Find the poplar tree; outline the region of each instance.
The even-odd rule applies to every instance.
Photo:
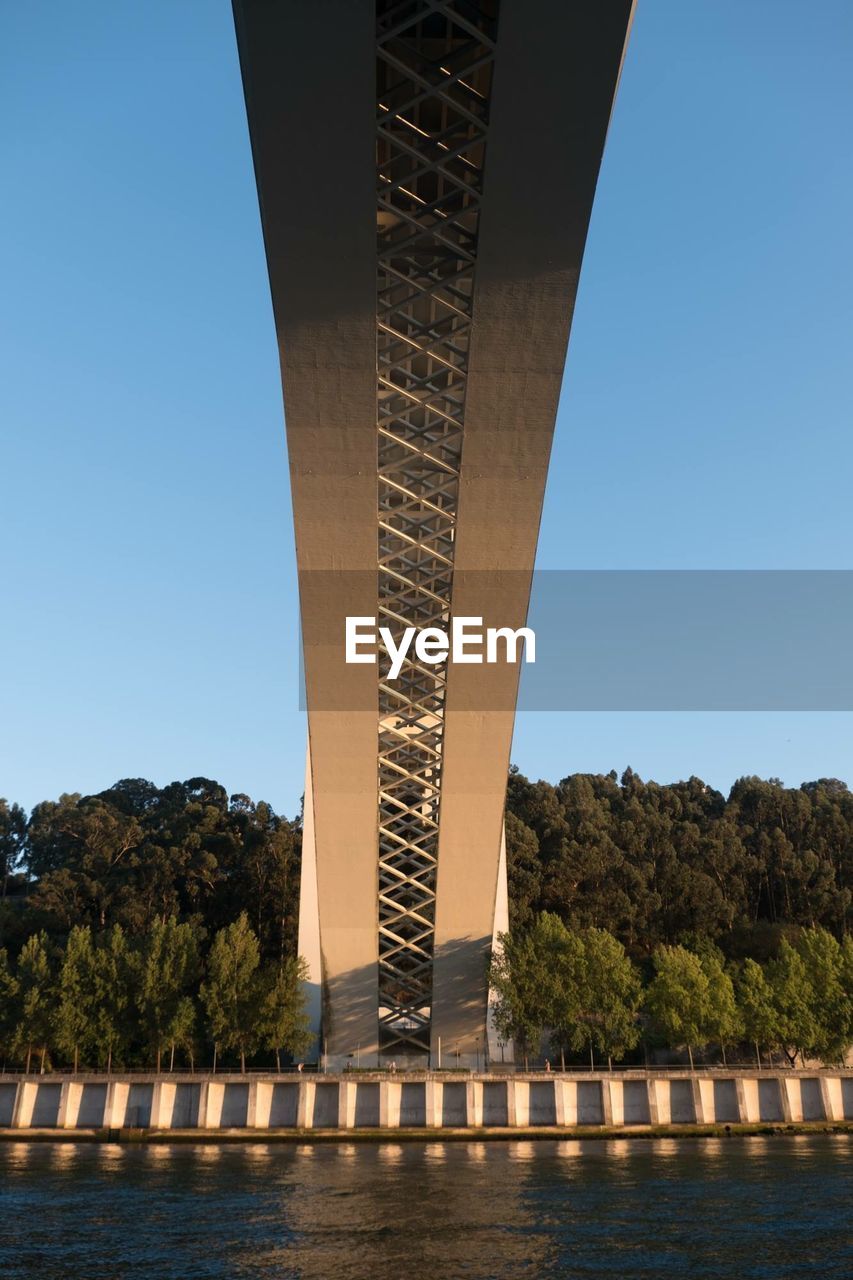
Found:
[[[91,929],[87,926],[75,926],[69,934],[59,971],[58,982],[58,998],[54,1022],[56,1048],[73,1061],[74,1073],[78,1070],[81,1047],[86,1052],[91,1043],[98,998],[95,974],[95,957]]]
[[[791,1066],[795,1065],[798,1054],[803,1058],[817,1037],[818,1027],[814,1011],[816,999],[814,990],[809,980],[805,961],[787,940],[783,938],[777,956],[767,963],[766,976],[771,989],[777,1032],[780,1044]]]
[[[277,1070],[281,1069],[280,1055],[281,1049],[295,1057],[301,1057],[311,1046],[314,1040],[305,1006],[303,983],[308,979],[308,968],[302,957],[291,957],[278,964],[268,966],[263,972],[261,978],[262,999],[259,1014],[259,1036],[261,1047],[275,1051]]]
[[[216,933],[208,958],[207,976],[200,990],[214,1045],[240,1053],[241,1071],[245,1072],[246,1056],[257,1049],[260,1038],[261,1022],[259,1008],[262,993],[259,978],[260,951],[258,938],[250,926],[246,912],[242,912],[236,921]]]
[[[551,913],[544,913],[534,920],[533,944],[540,951],[540,959],[544,964],[544,973],[539,977],[545,1022],[551,1031],[551,1045],[561,1054],[561,1064],[565,1066],[565,1051],[583,1048],[588,1033],[585,1012],[585,949],[581,937],[568,929],[558,917]]]
[[[29,1072],[33,1049],[40,1050],[40,1071],[44,1070],[45,1060],[53,1031],[53,981],[48,953],[48,940],[45,931],[30,936],[24,944],[18,957],[17,972],[17,998],[16,1023],[13,1035],[13,1045],[18,1052],[26,1050],[26,1071]]]
[[[708,981],[707,1000],[704,1024],[705,1037],[710,1040],[716,1039],[720,1044],[723,1061],[726,1065],[726,1046],[738,1042],[742,1033],[742,1023],[737,1005],[732,979],[725,969],[723,956],[715,947],[708,945],[703,950],[700,956],[703,971]]]
[[[15,1030],[17,1005],[18,983],[10,968],[6,948],[0,948],[0,1051],[4,1056],[11,1049]]]
[[[506,1042],[512,1041],[521,1049],[526,1069],[531,1050],[538,1052],[544,1030],[553,1012],[553,985],[546,958],[546,948],[537,946],[537,938],[541,939],[548,926],[542,926],[540,919],[529,933],[499,933],[499,945],[493,955],[489,973],[489,984],[493,994],[492,1017],[499,1036]]]
[[[185,1027],[186,1017],[186,1000],[195,988],[199,976],[200,966],[197,931],[190,923],[180,923],[172,916],[163,921],[155,921],[137,959],[140,1020],[146,1040],[156,1057],[156,1070],[161,1071],[163,1049],[176,1042]]]
[[[686,1045],[692,1070],[694,1068],[692,1046],[704,1043],[709,1009],[709,983],[699,957],[682,946],[662,946],[657,949],[653,957],[655,975],[646,993],[645,1006],[655,1025],[669,1046]]]
[[[814,1023],[809,1051],[824,1062],[842,1063],[850,1040],[850,1009],[851,989],[844,987],[843,950],[837,940],[823,928],[813,928],[802,931],[795,943],[795,949],[803,962],[807,979],[813,993],[811,1011]]]
[[[760,1047],[771,1048],[778,1043],[777,1022],[772,990],[761,965],[749,957],[743,962],[736,990],[739,1011],[744,1034],[754,1045],[759,1069],[761,1065]]]
[[[593,928],[584,931],[582,938],[583,957],[581,985],[581,997],[590,1043],[606,1056],[611,1067],[613,1057],[620,1058],[638,1043],[639,1037],[637,1014],[641,991],[640,977],[620,942],[606,930]]]
[[[92,1028],[92,1042],[97,1046],[100,1056],[105,1059],[107,1072],[111,1070],[114,1057],[122,1054],[128,1042],[130,1029],[129,1019],[133,978],[133,960],[124,930],[117,924],[98,940],[94,954],[94,964],[96,996]]]

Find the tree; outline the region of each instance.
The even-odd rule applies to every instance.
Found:
[[[847,934],[841,946],[840,981],[843,994],[843,1002],[841,1008],[841,1017],[844,1030],[844,1037],[848,1047],[853,1041],[853,936]]]
[[[791,1066],[795,1065],[798,1054],[803,1058],[809,1047],[813,1045],[817,1037],[818,1027],[814,1011],[816,1000],[815,993],[809,980],[805,962],[802,956],[783,938],[777,957],[768,963],[766,974],[771,990],[777,1031],[779,1042]]]
[[[280,963],[268,965],[262,973],[260,984],[262,995],[259,1018],[258,1034],[261,1047],[275,1051],[277,1069],[281,1070],[280,1051],[283,1050],[295,1057],[301,1057],[313,1045],[314,1037],[307,1014],[303,986],[308,978],[308,966],[301,957],[289,957]]]
[[[24,945],[18,958],[17,971],[17,997],[16,1024],[13,1036],[13,1046],[17,1052],[26,1051],[26,1071],[29,1072],[33,1048],[40,1049],[40,1071],[44,1070],[46,1054],[52,1038],[53,1026],[53,985],[47,935],[43,932],[31,935]]]
[[[169,1040],[171,1045],[170,1070],[174,1068],[175,1049],[180,1049],[185,1052],[189,1059],[192,1068],[194,1063],[197,1023],[197,1012],[194,1000],[188,996],[184,996],[179,1001],[177,1005],[169,1027]]]
[[[107,1072],[111,1070],[114,1058],[122,1053],[128,1042],[130,1029],[128,1017],[134,980],[133,958],[124,932],[120,925],[116,925],[97,940],[94,954],[95,1004],[91,1035],[92,1042],[105,1060]]]
[[[592,928],[583,932],[583,957],[580,999],[591,1042],[606,1056],[612,1068],[612,1057],[621,1058],[640,1040],[637,1014],[641,991],[640,977],[621,944],[607,930]]]
[[[662,946],[656,950],[653,959],[655,975],[647,991],[645,1004],[653,1022],[669,1046],[686,1045],[692,1070],[693,1066],[692,1046],[703,1043],[709,1010],[709,982],[698,956],[681,946]]]
[[[543,913],[535,919],[532,941],[545,972],[540,979],[540,996],[545,1024],[551,1030],[551,1045],[559,1051],[564,1067],[566,1050],[582,1049],[587,1041],[587,1023],[585,1017],[585,951],[581,936],[576,932],[570,931],[555,914]]]
[[[541,918],[529,933],[499,933],[498,944],[493,954],[489,972],[489,984],[492,994],[492,1015],[495,1027],[503,1042],[513,1041],[521,1050],[526,1068],[531,1050],[538,1051],[544,1030],[553,1015],[553,981],[548,966],[548,946],[537,946],[549,925],[542,925]]]
[[[10,968],[6,948],[1,948],[0,953],[0,1052],[4,1057],[11,1047],[13,1041],[16,1023],[18,983]]]
[[[828,931],[819,927],[802,931],[795,943],[795,948],[804,965],[806,977],[813,993],[811,1009],[814,1025],[812,1041],[807,1048],[824,1062],[842,1063],[851,1038],[850,1015],[851,987],[844,987],[844,955],[842,947]]]
[[[2,881],[2,899],[6,898],[10,879],[21,869],[24,861],[25,843],[27,824],[26,814],[18,804],[9,805],[5,799],[0,798],[0,881]]]
[[[139,849],[143,833],[138,822],[99,798],[64,795],[57,804],[45,803],[36,806],[31,817],[28,832],[28,848],[31,867],[39,879],[33,903],[62,919],[68,929],[79,923],[89,923],[100,930],[134,906],[135,882],[139,867]]]
[[[222,1048],[240,1053],[241,1071],[245,1072],[246,1056],[256,1050],[260,1036],[259,1002],[261,993],[258,972],[260,960],[259,941],[249,923],[246,912],[242,912],[235,922],[217,932],[208,957],[207,976],[200,990],[214,1043]]]
[[[737,1005],[732,979],[725,969],[722,955],[715,947],[706,945],[700,956],[703,971],[708,981],[707,1004],[705,1013],[704,1034],[709,1039],[719,1040],[724,1066],[726,1062],[726,1045],[737,1042],[742,1034],[742,1025]]]
[[[759,1069],[761,1065],[760,1048],[773,1046],[779,1042],[776,1015],[772,989],[765,976],[763,968],[753,959],[747,957],[742,966],[737,987],[737,1000],[741,1021],[745,1036],[754,1044]]]
[[[160,1071],[164,1047],[175,1044],[185,1030],[186,1012],[185,999],[190,996],[198,980],[200,967],[197,930],[189,923],[181,923],[174,916],[155,922],[137,958],[139,1011],[146,1040],[156,1056],[156,1070]]]
[[[91,1043],[97,998],[95,987],[95,957],[91,929],[87,926],[75,926],[69,934],[59,971],[57,1007],[55,1013],[55,1043],[60,1052],[73,1059],[74,1072],[78,1070],[81,1046],[85,1051]]]

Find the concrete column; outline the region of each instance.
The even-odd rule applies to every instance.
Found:
[[[107,1088],[103,1124],[106,1129],[118,1129],[124,1127],[129,1097],[130,1087],[127,1082],[117,1081],[109,1081]]]
[[[160,1108],[161,1110],[161,1128],[171,1128],[173,1123],[174,1111],[177,1092],[177,1083],[169,1082],[164,1082],[161,1094]]]
[[[206,1129],[208,1125],[209,1090],[210,1086],[207,1080],[200,1082],[197,1121],[197,1127],[200,1129]]]
[[[760,1104],[758,1092],[758,1082],[754,1079],[747,1079],[739,1075],[734,1080],[739,1123],[752,1123],[760,1120]]]
[[[257,1080],[250,1080],[248,1084],[248,1088],[246,1118],[246,1128],[256,1128],[256,1123],[258,1092],[258,1084]]]
[[[397,1081],[383,1080],[379,1086],[380,1128],[399,1128],[402,1087]]]
[[[530,1093],[529,1082],[515,1079],[511,1082],[514,1092],[515,1125],[520,1128],[529,1126],[530,1120],[530,1106],[529,1101]]]
[[[150,1125],[150,1129],[167,1129],[171,1127],[176,1093],[176,1085],[168,1081],[156,1081],[153,1086]]]
[[[600,1083],[601,1104],[602,1116],[602,1122],[606,1127],[614,1124],[613,1113],[613,1103],[611,1089],[611,1081],[607,1078],[601,1078]]]
[[[433,1080],[427,1080],[425,1084],[425,1126],[429,1128],[440,1127],[441,1123],[441,1087],[440,1082]]]
[[[704,1123],[711,1124],[716,1123],[716,1106],[714,1090],[714,1083],[712,1079],[699,1079],[698,1083],[701,1100],[702,1111],[704,1116]]]
[[[354,1081],[343,1080],[339,1083],[338,1102],[338,1129],[352,1129],[355,1125],[356,1092],[357,1086]]]
[[[254,1125],[256,1129],[269,1129],[273,1097],[273,1090],[274,1086],[272,1082],[258,1081],[256,1085],[256,1091]]]
[[[577,1081],[562,1080],[561,1084],[562,1088],[564,1124],[568,1126],[575,1126],[578,1122],[578,1086]]]
[[[218,1081],[209,1081],[206,1110],[206,1128],[213,1129],[220,1128],[224,1106],[225,1094],[225,1083]]]
[[[555,1122],[558,1127],[564,1127],[566,1123],[565,1116],[565,1091],[564,1082],[560,1077],[556,1077],[553,1084],[554,1090],[554,1100]]]
[[[512,1077],[508,1077],[505,1082],[506,1096],[507,1127],[512,1128],[517,1126],[516,1089],[516,1082]]]
[[[72,1129],[77,1126],[83,1093],[83,1084],[72,1081],[62,1083],[60,1094],[60,1100],[57,1127]]]
[[[37,1089],[37,1084],[26,1080],[18,1082],[13,1113],[12,1128],[31,1128]]]
[[[173,1084],[171,1080],[162,1080],[164,1081],[154,1085],[154,1095],[151,1099],[151,1129],[172,1129],[172,1119],[174,1112],[175,1095],[178,1091],[177,1084]]]
[[[57,1116],[57,1128],[66,1128],[66,1117],[68,1109],[69,1091],[69,1082],[65,1081],[61,1083],[60,1092],[60,1098]]]
[[[706,1117],[706,1113],[703,1094],[700,1081],[695,1075],[690,1078],[693,1098],[694,1120],[695,1124],[704,1124],[710,1122]],[[713,1118],[713,1093],[711,1096],[711,1108],[710,1117]]]
[[[820,1076],[820,1088],[825,1120],[844,1120],[843,1096],[840,1077]]]
[[[468,1080],[466,1088],[466,1122],[468,1127],[483,1127],[483,1083],[478,1081]]]
[[[662,1087],[664,1083],[653,1077],[647,1077],[647,1095],[650,1125],[656,1126],[662,1123],[669,1123],[668,1114],[665,1120],[661,1118],[669,1098],[667,1097],[665,1102],[662,1096],[664,1091]]]
[[[310,1128],[313,1122],[314,1105],[316,1090],[316,1082],[310,1079],[300,1078],[298,1083],[297,1128],[302,1129]]]
[[[785,1122],[790,1123],[803,1120],[803,1114],[800,1077],[780,1077],[778,1081],[780,1095],[782,1115]]]
[[[602,1112],[605,1124],[620,1126],[625,1124],[624,1105],[624,1088],[622,1080],[610,1079],[602,1079]],[[607,1119],[607,1105],[605,1099],[606,1093],[609,1093],[610,1107],[610,1120]]]
[[[160,1128],[161,1094],[162,1090],[162,1085],[159,1081],[154,1083],[152,1090],[152,1095],[149,1126],[152,1129]]]

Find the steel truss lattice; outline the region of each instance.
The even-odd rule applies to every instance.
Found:
[[[377,88],[378,252],[377,315],[378,619],[399,638],[406,627],[449,627],[472,304],[497,18],[497,0],[377,0]],[[388,680],[389,661],[380,659],[378,752],[379,864],[379,1026],[381,1051],[418,1054],[429,1051],[435,908],[447,666],[421,664],[411,656],[394,682]]]

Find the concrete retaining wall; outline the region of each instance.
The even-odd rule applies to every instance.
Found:
[[[853,1121],[853,1071],[701,1072],[633,1072],[496,1076],[485,1075],[455,1078],[434,1074],[404,1076],[364,1075],[277,1077],[159,1075],[146,1078],[126,1076],[0,1076],[0,1129],[99,1129],[220,1130],[290,1129],[310,1130],[478,1128],[563,1128],[577,1126],[647,1127],[675,1124],[727,1124]]]

